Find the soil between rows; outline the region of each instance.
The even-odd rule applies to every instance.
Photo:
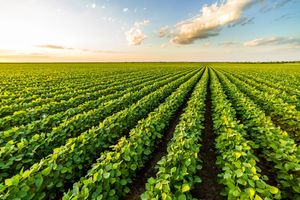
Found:
[[[253,149],[254,151],[254,155],[257,156],[259,160],[258,159],[257,165],[261,170],[261,174],[267,176],[268,178],[268,180],[266,180],[266,183],[273,186],[277,186],[278,184],[276,180],[276,176],[274,172],[272,171],[273,167],[271,163],[265,159],[265,158],[262,154],[262,153],[261,149]],[[238,121],[243,124],[244,122],[244,121],[241,116],[241,115],[237,110],[236,113],[236,117]],[[253,136],[250,135],[252,134],[248,134],[248,135],[245,139],[254,141],[253,140]],[[232,105],[235,105],[231,98],[228,99],[231,101]],[[229,97],[228,93],[224,89],[225,94]],[[248,133],[250,132],[248,131],[247,131]]]
[[[222,186],[218,182],[218,176],[217,176],[220,172],[216,165],[216,152],[214,143],[215,141],[215,136],[213,130],[213,126],[211,102],[210,79],[209,77],[207,87],[207,94],[205,102],[205,116],[204,123],[205,127],[203,132],[201,136],[201,140],[202,146],[198,155],[202,162],[202,168],[197,172],[197,176],[201,177],[202,182],[200,184],[196,184],[194,188],[191,192],[193,196],[198,199],[211,200],[220,200],[224,199],[220,194],[222,190]]]
[[[157,163],[163,156],[167,155],[167,146],[168,142],[172,139],[174,131],[175,131],[176,127],[180,120],[180,116],[184,113],[184,109],[187,107],[187,103],[190,98],[193,91],[197,83],[196,83],[186,96],[184,100],[184,103],[181,105],[173,116],[169,123],[164,132],[165,136],[161,140],[157,142],[156,147],[154,151],[151,155],[152,157],[146,163],[143,168],[138,171],[136,176],[133,178],[133,182],[131,186],[130,187],[130,193],[126,195],[123,199],[124,200],[136,200],[140,199],[140,195],[144,192],[145,192],[145,185],[150,177],[155,177],[157,170],[155,167]],[[197,82],[199,81],[203,74],[202,72],[202,74]]]

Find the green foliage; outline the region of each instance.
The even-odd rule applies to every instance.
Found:
[[[70,138],[65,145],[53,150],[53,153],[32,166],[28,170],[32,172],[32,176],[22,179],[18,185],[14,186],[10,186],[5,189],[7,198],[18,197],[19,191],[26,187],[30,187],[33,194],[27,194],[33,197],[38,197],[46,192],[50,195],[51,191],[53,197],[49,196],[50,199],[55,197],[55,191],[64,190],[64,185],[58,184],[62,181],[71,183],[78,178],[82,176],[84,171],[95,161],[101,151],[113,144],[120,138],[125,131],[134,127],[138,120],[144,117],[152,110],[156,107],[180,85],[189,79],[196,73],[192,72],[156,90],[152,89],[154,91],[143,98],[136,103],[127,108],[108,117],[96,127],[92,128],[85,132],[81,133],[78,137]],[[47,175],[43,175],[44,182],[43,187],[36,187],[33,180],[42,173],[45,168],[51,168],[51,173]],[[149,86],[144,89],[145,94],[141,91],[139,91],[139,95],[145,95],[151,91],[152,86]],[[18,174],[15,176],[19,176],[22,174]],[[110,179],[108,180],[115,181]]]
[[[247,133],[244,128],[243,125],[238,122],[235,116],[236,113],[227,97],[224,93],[220,84],[214,72],[211,69],[211,84],[210,88],[212,93],[212,103],[214,130],[217,135],[216,142],[216,148],[218,152],[217,161],[217,165],[222,169],[222,173],[219,174],[220,182],[226,187],[224,192],[228,199],[252,199],[256,198],[271,199],[281,199],[281,194],[279,190],[275,193],[269,192],[276,187],[269,185],[263,180],[263,176],[259,172],[261,171],[255,162],[259,159],[255,156],[250,141],[244,138],[247,137]]]
[[[171,139],[167,142],[167,152],[156,164],[156,174],[148,179],[140,199],[182,200],[193,199],[192,192],[196,184],[202,181],[196,174],[202,167],[202,162],[198,157],[202,145],[201,141],[202,131],[205,127],[204,119],[205,100],[208,88],[212,96],[212,115],[217,159],[216,166],[221,170],[217,177],[224,190],[222,194],[226,199],[257,200],[284,199],[300,199],[300,169],[299,128],[300,88],[299,63],[262,64],[222,63],[209,63],[205,64],[193,63],[70,63],[56,64],[0,64],[0,199],[83,199],[119,199],[129,193],[134,178],[152,156],[155,149],[164,136],[164,131],[189,92],[194,89]],[[278,185],[268,182],[268,178],[258,164],[262,158],[273,168],[270,170]]]
[[[146,187],[146,192],[142,194],[141,199],[147,199],[155,198],[162,199],[182,199],[191,198],[191,194],[189,192],[195,183],[201,182],[201,179],[194,175],[200,167],[201,169],[201,164],[198,155],[201,146],[199,140],[201,136],[201,132],[203,128],[205,100],[208,78],[208,71],[207,68],[204,74],[194,90],[188,103],[188,105],[181,117],[179,123],[176,127],[173,137],[168,144],[167,151],[167,155],[162,157],[162,158],[157,164],[158,170],[155,177],[149,178]]]
[[[148,117],[140,121],[136,127],[129,132],[129,137],[122,137],[116,145],[114,145],[112,150],[102,153],[97,161],[87,175],[78,182],[74,184],[73,190],[64,195],[64,199],[79,199],[98,198],[100,197],[106,199],[111,198],[116,199],[124,195],[129,192],[128,186],[135,174],[137,170],[141,168],[149,158],[149,154],[152,153],[155,147],[155,141],[162,137],[164,130],[172,116],[183,102],[186,95],[198,81],[200,73],[196,75],[183,84],[174,92],[156,109],[148,115]],[[169,188],[161,184],[155,186],[166,191]],[[185,185],[180,189],[185,192],[189,190],[189,185]],[[110,191],[112,190],[116,191],[114,197],[110,196]],[[90,191],[85,197],[85,191]],[[96,175],[97,178],[95,180],[95,174],[100,174],[100,176]],[[164,198],[169,199],[166,194],[165,194]],[[126,183],[121,181],[126,179]]]
[[[295,198],[299,198],[300,170],[300,158],[299,160],[300,151],[299,147],[295,144],[294,140],[290,138],[287,133],[274,125],[270,118],[266,117],[264,112],[250,99],[244,94],[240,92],[238,88],[227,79],[222,73],[217,73],[223,85],[225,90],[242,119],[246,130],[251,134],[251,138],[253,138],[253,145],[252,143],[253,148],[260,148],[266,160],[275,165],[274,166],[274,170],[277,174],[276,179],[279,184],[279,188],[284,191],[283,195]]]

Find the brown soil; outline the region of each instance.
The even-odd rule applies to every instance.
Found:
[[[213,123],[211,113],[211,94],[209,86],[210,84],[210,80],[209,78],[207,93],[205,111],[205,118],[204,122],[205,126],[203,133],[201,137],[202,146],[199,153],[199,157],[202,162],[202,169],[198,171],[197,175],[201,178],[202,182],[200,184],[196,184],[194,188],[191,192],[193,196],[198,199],[213,200],[220,200],[224,199],[220,194],[222,190],[222,186],[218,182],[218,178],[217,176],[220,172],[216,165],[216,156],[214,143],[215,141],[215,136],[213,132]]]
[[[164,131],[165,135],[161,140],[157,142],[156,147],[154,151],[151,155],[151,159],[147,161],[143,168],[138,171],[136,176],[133,178],[133,182],[131,186],[130,187],[130,193],[126,195],[123,199],[124,200],[136,200],[140,199],[140,195],[144,192],[145,192],[145,185],[150,177],[154,177],[156,175],[157,171],[155,167],[157,163],[163,156],[167,154],[167,145],[170,140],[173,136],[176,127],[180,120],[180,117],[184,111],[184,109],[187,105],[188,100],[190,97],[195,86],[189,91],[189,92],[187,96],[185,98],[184,102],[179,108],[172,118],[168,125]]]

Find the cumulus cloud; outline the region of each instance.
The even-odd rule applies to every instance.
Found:
[[[145,20],[141,22],[135,22],[133,27],[125,33],[126,37],[126,41],[127,40],[129,45],[134,46],[141,45],[142,43],[147,37],[142,30],[141,27],[148,25],[150,22],[149,20]]]
[[[127,12],[129,9],[130,8],[123,8],[123,12]]]
[[[218,35],[222,26],[230,24],[239,20],[242,16],[243,11],[251,5],[257,2],[259,0],[227,0],[226,2],[222,1],[221,3],[215,3],[209,6],[207,5],[203,7],[200,14],[191,19],[181,22],[176,25],[176,31],[171,41],[176,44],[189,44],[193,43],[196,39],[202,39]]]
[[[169,26],[163,26],[165,27],[161,27],[159,30],[159,37],[162,38],[169,35],[171,30],[170,30]]]
[[[244,46],[253,47],[257,46],[274,45],[288,45],[299,48],[300,46],[300,38],[288,37],[270,37],[268,38],[259,38],[245,42],[244,45]]]

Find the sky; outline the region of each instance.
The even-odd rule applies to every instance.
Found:
[[[12,0],[0,0],[0,62],[79,62],[168,61],[268,61],[300,60],[300,0],[162,0]]]

